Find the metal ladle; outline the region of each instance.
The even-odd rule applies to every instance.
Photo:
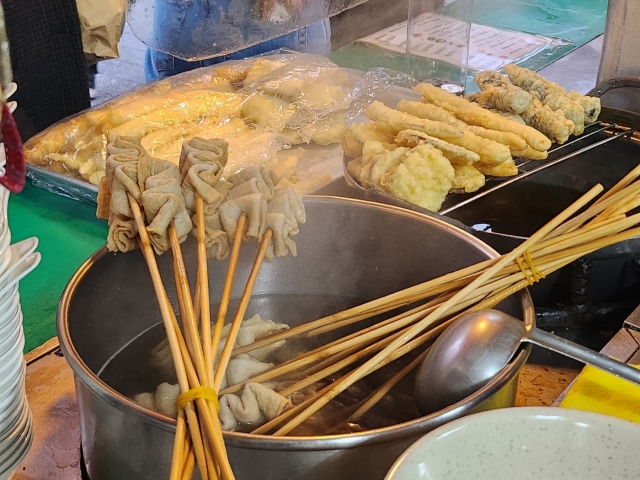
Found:
[[[418,370],[415,382],[415,397],[422,414],[427,415],[454,404],[475,392],[490,381],[507,365],[523,342],[532,343],[579,361],[599,368],[625,379],[640,385],[640,370],[562,338],[533,327],[527,328],[523,322],[505,313],[495,310],[481,310],[466,314],[452,324],[434,343]]]

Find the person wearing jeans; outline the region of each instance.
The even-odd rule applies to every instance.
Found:
[[[224,0],[185,0],[157,0],[155,11],[155,34],[165,42],[171,42],[168,51],[184,51],[192,48],[197,51],[199,42],[204,45],[215,42],[217,37],[227,42],[232,41],[242,42],[244,32],[248,31],[251,27],[238,22],[240,26],[234,30],[228,26],[230,18],[244,19],[250,6],[243,5],[244,11],[237,6],[239,2]],[[237,60],[259,55],[282,48],[289,49],[303,53],[328,54],[331,50],[331,32],[329,18],[303,28],[258,44],[224,55],[198,61],[187,61],[151,48],[147,49],[145,59],[145,76],[147,82],[171,76],[201,67],[214,65],[229,60]]]

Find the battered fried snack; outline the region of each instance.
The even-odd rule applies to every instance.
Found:
[[[460,119],[472,125],[481,126],[485,128],[507,132],[512,132],[521,137],[532,147],[537,150],[543,151],[547,150],[551,145],[551,141],[545,136],[531,127],[520,124],[507,119],[498,114],[489,111],[465,99],[456,96],[432,85],[422,83],[413,89],[417,91],[423,95],[424,99],[446,109]]]
[[[454,165],[455,177],[453,181],[451,193],[473,193],[485,185],[485,177],[474,165],[458,166]]]
[[[452,165],[470,165],[480,160],[480,156],[476,153],[459,146],[454,145],[442,140],[430,136],[422,132],[411,130],[404,130],[399,132],[395,140],[396,145],[407,147],[415,147],[419,145],[429,144],[440,150],[443,155],[450,161]]]
[[[494,105],[498,110],[502,110],[516,114],[522,113],[531,103],[531,95],[526,91],[510,83],[506,77],[497,72],[489,71],[485,71],[478,74],[475,78],[476,84],[481,88],[482,92],[479,96],[480,102]]]
[[[397,109],[404,112],[421,118],[448,123],[462,130],[467,130],[478,136],[492,140],[507,146],[511,149],[516,149],[520,150],[526,148],[527,144],[525,140],[513,133],[486,129],[482,127],[472,126],[458,119],[445,109],[432,104],[420,102],[414,102],[405,100],[401,100],[397,105]]]
[[[372,123],[362,123],[354,124],[346,128],[341,138],[341,144],[345,155],[350,158],[356,158],[362,156],[362,150],[367,140],[374,140],[387,143],[393,142],[393,136],[386,132],[378,128],[376,124]]]
[[[474,165],[479,171],[485,175],[490,176],[498,176],[503,177],[510,176],[514,176],[518,174],[518,169],[513,160],[513,159],[508,161],[501,164],[492,166],[479,163]]]
[[[451,187],[455,174],[454,170],[450,163],[439,150],[428,144],[419,145],[414,148],[398,147],[369,139],[364,145],[362,161],[352,160],[348,166],[349,173],[353,175],[366,187],[378,189],[432,211],[438,211]]]
[[[572,133],[579,135],[583,133],[585,122],[585,111],[579,102],[569,97],[564,89],[557,84],[549,81],[532,71],[512,64],[506,66],[505,70],[513,83],[530,92],[534,98],[539,99],[543,104],[548,106],[553,110],[562,110],[565,117],[574,123],[574,129]]]
[[[524,150],[516,151],[512,151],[512,156],[516,157],[533,160],[546,160],[548,156],[548,152],[546,151],[542,152],[537,150],[532,149],[529,145]]]
[[[472,93],[465,96],[465,98],[471,102],[476,103],[488,110],[492,112],[500,115],[506,118],[522,125],[527,125],[521,117],[521,116],[516,114],[499,110],[491,104],[483,102],[480,93]]]
[[[479,136],[469,131],[465,130],[462,138],[454,139],[447,139],[448,142],[466,149],[477,153],[480,158],[480,162],[489,165],[497,165],[511,159],[511,153],[509,147],[499,143]]]
[[[569,98],[578,101],[583,108],[585,112],[585,117],[584,121],[585,125],[593,124],[597,119],[601,111],[601,105],[600,98],[583,95],[575,91],[572,91],[567,94]]]
[[[363,148],[362,159],[360,163],[360,173],[356,177],[360,179],[364,186],[371,187],[375,187],[374,178],[374,174],[373,170],[379,160],[384,165],[394,165],[396,161],[400,159],[409,149],[403,148],[398,148],[394,145],[372,140],[367,140]],[[380,167],[375,174],[379,175]]]
[[[446,123],[428,120],[424,119],[387,107],[380,102],[374,101],[365,111],[366,116],[375,122],[379,128],[394,135],[403,130],[409,129],[414,130],[421,131],[435,137],[446,139],[462,137],[462,131]]]
[[[504,145],[508,146],[511,151],[517,150],[521,150],[527,147],[527,142],[521,137],[513,133],[487,129],[477,126],[469,126],[468,130],[480,137],[491,140]]]
[[[420,145],[406,153],[397,167],[386,176],[382,185],[387,191],[397,197],[408,201],[431,211],[437,212],[440,208],[452,186],[455,175],[454,169],[446,158],[436,149],[429,145]]]
[[[566,118],[562,110],[555,111],[543,104],[537,99],[533,99],[531,105],[522,113],[522,117],[527,125],[531,126],[542,132],[553,141],[559,144],[564,144],[574,130],[574,123]]]

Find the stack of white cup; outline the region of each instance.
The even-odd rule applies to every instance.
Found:
[[[39,241],[34,237],[11,245],[11,235],[7,221],[7,211],[9,192],[5,187],[0,186],[0,480],[8,479],[29,451],[33,438],[33,417],[27,401],[25,387],[26,364],[23,355],[25,340],[22,322],[23,318],[18,287],[19,281],[39,264],[41,256],[35,250]],[[3,144],[0,145],[0,176],[4,175],[3,168],[5,161]]]

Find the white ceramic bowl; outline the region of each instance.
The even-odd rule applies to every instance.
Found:
[[[449,423],[431,432],[412,445],[397,461],[387,475],[386,480],[565,480],[569,479],[590,480],[619,480],[640,478],[640,455],[637,448],[640,437],[640,425],[608,416],[582,411],[548,407],[521,407],[489,411],[464,417]]]

